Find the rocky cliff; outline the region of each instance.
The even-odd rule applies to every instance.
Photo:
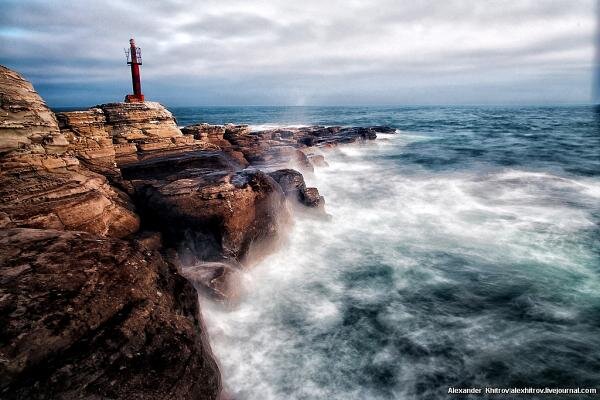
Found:
[[[17,227],[78,230],[106,236],[122,237],[137,231],[139,227],[139,217],[135,214],[133,204],[124,193],[109,184],[105,176],[93,172],[81,164],[78,159],[68,152],[70,144],[65,134],[60,131],[56,118],[30,84],[16,73],[0,65],[0,228]]]
[[[118,103],[102,104],[85,111],[66,112],[57,114],[61,131],[68,139],[68,150],[92,169],[101,173],[108,172],[106,168],[133,164],[148,158],[197,150],[203,150],[207,147],[205,142],[196,140],[192,135],[184,135],[177,126],[172,114],[158,103],[146,101],[137,103]]]
[[[221,391],[219,371],[205,339],[196,291],[223,302],[236,302],[240,272],[277,248],[296,210],[325,216],[324,200],[316,188],[307,187],[302,174],[327,165],[318,148],[374,139],[377,132],[391,132],[390,128],[311,127],[253,132],[248,126],[197,124],[180,129],[171,113],[156,102],[102,104],[83,111],[52,113],[30,84],[13,71],[0,66],[0,398],[216,399]]]
[[[0,398],[15,399],[144,398],[215,399],[220,393],[220,375],[203,335],[196,291],[160,253],[140,243],[147,242],[140,233],[140,242],[131,237],[139,230],[140,220],[131,197],[111,182],[122,182],[121,188],[128,189],[116,164],[115,145],[103,111],[96,109],[60,118],[60,123],[29,83],[13,71],[0,66]]]
[[[35,154],[52,154],[64,152],[67,145],[67,141],[58,129],[56,118],[33,88],[31,84],[25,80],[17,73],[0,65],[0,96],[2,115],[0,122],[0,154],[5,154],[17,151],[25,150]]]
[[[160,254],[136,242],[100,237],[86,233],[16,228],[0,231],[0,397],[4,399],[69,399],[92,398],[123,399],[215,399],[220,389],[220,379],[217,367],[204,340],[195,291],[191,285],[178,274],[175,266],[165,261]]]

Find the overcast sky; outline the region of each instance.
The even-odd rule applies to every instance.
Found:
[[[0,0],[0,63],[23,73],[52,106],[90,105],[122,99],[130,90],[130,78],[123,51],[132,35],[143,51],[142,88],[147,98],[172,105],[342,105],[586,103],[590,101],[594,58],[595,0],[302,0],[104,1]]]

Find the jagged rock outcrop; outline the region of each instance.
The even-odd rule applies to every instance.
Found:
[[[279,128],[254,132],[241,126],[226,126],[226,131],[224,137],[233,144],[243,148],[254,149],[256,153],[260,151],[256,148],[268,149],[279,146],[291,146],[296,148],[316,146],[334,146],[341,143],[350,143],[362,140],[372,140],[376,138],[377,132],[386,133],[390,133],[393,129],[386,127],[347,127],[333,126],[329,127],[319,126],[312,126],[296,128]]]
[[[93,398],[128,399],[216,399],[220,389],[219,373],[205,340],[198,309],[197,294],[191,285],[179,275],[173,265],[164,261],[160,254],[135,243],[77,232],[24,229],[6,229],[0,231],[0,397],[4,399],[70,399]]]
[[[327,165],[322,155],[307,152],[309,156],[301,150],[312,147],[331,147],[343,143],[350,143],[376,139],[378,133],[395,133],[393,128],[380,126],[366,127],[344,127],[334,126],[330,127],[314,126],[295,128],[279,128],[260,131],[253,131],[244,125],[225,125],[223,138],[229,142],[234,150],[242,152],[251,165],[266,171],[271,171],[288,168],[298,169],[302,172],[313,172],[314,166],[321,167]]]
[[[200,151],[152,158],[122,167],[123,177],[132,185],[142,218],[147,229],[161,231],[168,246],[179,247],[179,252],[184,260],[178,260],[182,273],[191,280],[199,291],[217,300],[229,303],[235,302],[239,295],[238,286],[239,269],[254,263],[275,249],[282,238],[290,218],[282,189],[273,179],[259,170],[248,169],[229,153],[222,151]]]
[[[139,168],[133,172],[125,170],[125,176],[134,176],[131,182],[135,188],[142,215],[148,226],[163,231],[170,240],[181,241],[183,232],[193,231],[195,241],[202,242],[202,260],[215,260],[232,259],[248,264],[259,259],[276,245],[289,217],[283,192],[278,184],[269,176],[258,170],[229,171],[221,169],[207,169],[205,165],[195,168],[189,162],[186,167],[175,172],[171,175],[161,174],[150,174],[144,179]],[[152,165],[147,165],[150,171],[154,170]]]
[[[317,188],[311,187],[306,187],[303,175],[299,172],[292,169],[283,169],[268,173],[281,187],[287,197],[308,207],[318,209],[323,211],[325,200],[319,193]]]
[[[59,128],[55,117],[29,83],[16,73],[4,67],[0,67],[0,144],[0,228],[23,227],[75,230],[81,230],[101,235],[123,237],[138,230],[139,219],[133,210],[133,205],[126,195],[109,185],[106,178],[89,170],[79,163],[78,159],[66,153],[70,144]]]
[[[204,123],[200,124],[191,125],[184,127],[181,130],[184,135],[192,135],[195,139],[209,143],[214,145],[216,149],[220,149],[232,146],[229,142],[224,139],[225,127],[220,125],[212,125]]]
[[[276,131],[261,131],[255,132],[250,130],[247,126],[241,125],[227,125],[225,128],[224,138],[229,142],[234,150],[241,152],[251,165],[262,170],[268,171],[285,168],[295,168],[307,172],[313,172],[313,167],[304,153],[297,148],[298,144],[290,141],[282,140]]]

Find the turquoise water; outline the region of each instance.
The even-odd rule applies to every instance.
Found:
[[[437,107],[379,108],[244,107],[240,108],[172,108],[181,125],[194,122],[290,125],[319,124],[364,125],[390,125],[398,129],[398,135],[381,135],[377,141],[362,145],[351,145],[324,152],[330,166],[305,177],[326,196],[326,208],[333,218],[326,221],[297,217],[286,246],[244,275],[245,296],[240,306],[228,311],[203,299],[204,314],[228,392],[236,399],[427,399],[466,398],[447,394],[449,387],[526,387],[591,388],[600,387],[600,115],[591,107],[519,108]],[[576,396],[550,396],[554,398],[581,398]]]

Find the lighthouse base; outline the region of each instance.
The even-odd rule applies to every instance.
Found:
[[[124,101],[128,103],[144,102],[144,95],[142,94],[137,95],[135,94],[129,94],[125,97]]]

